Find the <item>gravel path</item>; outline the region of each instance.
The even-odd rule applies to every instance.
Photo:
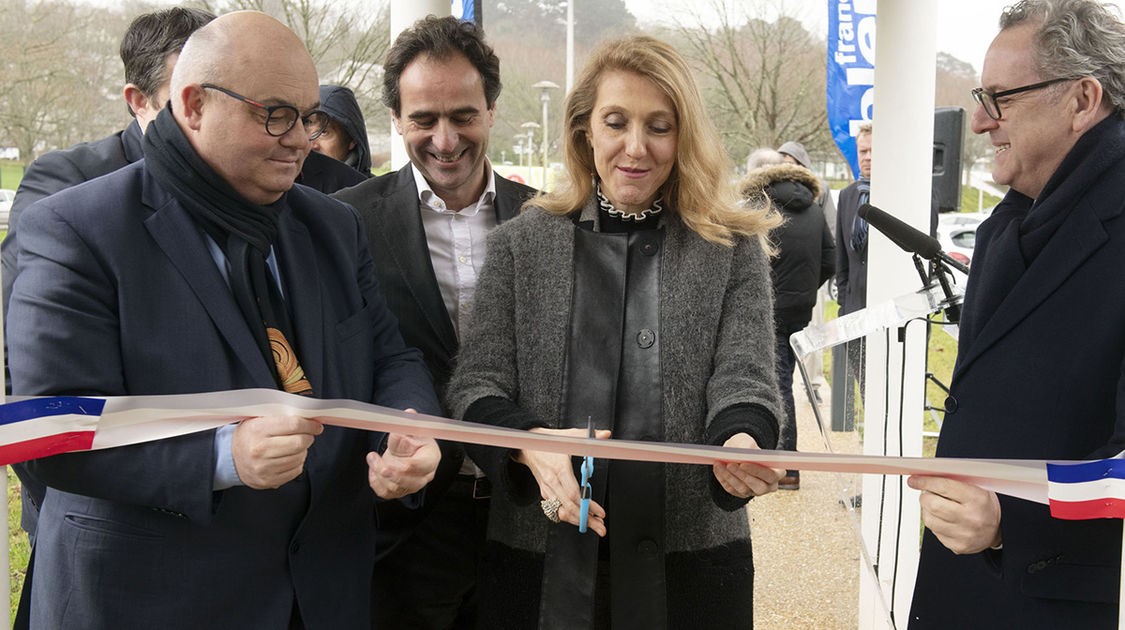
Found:
[[[853,514],[842,505],[841,498],[855,495],[859,486],[859,476],[805,471],[801,476],[800,490],[778,492],[751,500],[748,510],[755,554],[755,626],[758,630],[809,629],[820,630],[857,628],[860,561],[857,527],[859,512]],[[807,452],[827,452],[799,377],[794,391],[797,403],[798,449]],[[831,433],[833,451],[855,453],[861,449],[856,433]],[[819,387],[822,402],[821,411],[828,423],[830,392],[825,384]]]

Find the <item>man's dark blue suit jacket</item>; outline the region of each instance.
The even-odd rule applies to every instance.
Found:
[[[374,551],[373,494],[367,485],[365,455],[383,436],[328,426],[309,449],[304,475],[274,492],[241,487],[213,491],[213,431],[104,451],[56,456],[30,462],[29,470],[48,485],[39,527],[32,611],[32,627],[286,628],[296,600],[307,628],[369,628],[369,583]],[[20,219],[20,275],[13,290],[8,325],[13,391],[18,394],[172,394],[274,386],[273,378],[198,228],[177,201],[161,188],[140,163],[42,200]],[[435,414],[441,411],[419,352],[405,346],[378,287],[363,227],[354,209],[301,186],[294,186],[280,215],[276,256],[295,331],[297,352],[315,393],[321,398],[347,398]]]

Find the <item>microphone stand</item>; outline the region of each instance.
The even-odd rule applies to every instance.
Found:
[[[944,261],[939,258],[935,258],[930,261],[930,271],[927,273],[923,259],[915,252],[912,259],[923,285],[929,287],[935,277],[940,285],[946,301],[949,305],[944,312],[947,322],[954,324],[959,323],[961,312],[959,298],[955,297],[951,285],[951,271]]]
[[[931,261],[931,267],[938,280],[944,295],[949,305],[944,312],[948,322],[954,324],[958,324],[961,316],[961,311],[960,298],[954,296],[951,286],[951,271],[944,261],[936,258]]]
[[[930,285],[932,280],[931,274],[927,272],[923,259],[916,253],[912,253],[912,259],[923,286],[926,287]]]

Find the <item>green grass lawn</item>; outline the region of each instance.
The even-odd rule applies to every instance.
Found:
[[[962,212],[977,212],[985,208],[989,208],[994,206],[1000,202],[1001,198],[986,192],[980,195],[980,190],[976,188],[968,186],[962,186]],[[981,203],[984,205],[977,205]]]
[[[16,190],[22,178],[24,170],[24,166],[21,162],[5,161],[0,161],[0,188]]]
[[[950,336],[934,327],[928,341],[926,370],[933,374],[935,378],[947,387],[949,386],[957,352],[957,342]],[[942,410],[947,395],[943,390],[927,379],[925,390],[927,404]],[[939,428],[928,410],[923,413],[923,430],[927,432],[936,432]],[[923,456],[932,457],[936,446],[936,437],[923,437]],[[837,316],[838,308],[837,303],[829,301],[826,306],[825,319],[830,320]],[[825,376],[831,384],[831,353],[825,353],[823,367]],[[938,411],[938,418],[942,416],[944,412]]]
[[[10,605],[12,617],[14,617],[27,567],[30,550],[27,534],[20,528],[20,482],[10,467],[5,467],[8,479],[8,513],[9,543],[8,548],[10,568]]]

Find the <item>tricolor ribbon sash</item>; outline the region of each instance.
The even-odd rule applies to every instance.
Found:
[[[1052,516],[1063,519],[1125,518],[1125,459],[1109,459],[1079,463],[1047,463],[1048,489],[1049,503]]]
[[[103,399],[74,397],[52,397],[27,399],[0,405],[0,462],[7,464],[60,453],[91,449],[97,426],[105,404]]]
[[[535,450],[610,459],[710,465],[716,462],[752,462],[773,467],[811,471],[905,475],[918,474],[950,477],[1007,495],[1048,504],[1048,482],[1045,461],[899,457],[743,449],[687,444],[610,440],[540,434],[410,413],[349,400],[326,400],[302,397],[271,389],[251,389],[198,394],[154,396],[8,398],[13,401],[0,407],[0,465],[65,452],[105,449],[173,437],[214,428],[255,416],[286,415],[314,418],[326,424],[363,430],[404,433],[424,437],[507,448]]]

